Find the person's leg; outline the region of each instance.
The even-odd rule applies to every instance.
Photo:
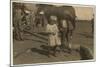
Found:
[[[56,51],[57,45],[56,45],[52,47],[53,53],[52,55],[56,57]]]
[[[58,52],[62,52],[63,50],[63,48],[61,48],[61,45],[57,45],[58,51]]]
[[[65,44],[66,46],[65,41],[66,43],[65,38],[66,38],[65,35],[66,34],[64,30],[62,33],[61,31],[61,45],[58,46],[62,52],[64,52],[65,47],[66,49]]]
[[[71,53],[72,49],[72,30],[68,30],[68,36],[67,34],[68,39],[67,50],[68,48],[68,53]]]
[[[62,44],[63,48],[66,48],[66,31],[64,31],[63,34],[63,43]]]
[[[49,46],[48,51],[48,57],[51,57],[52,53],[52,48],[53,47]]]
[[[48,50],[48,57],[54,56],[55,58],[56,56],[56,47],[58,46],[50,46],[50,48]]]
[[[65,37],[65,47],[64,45],[65,49],[64,48],[63,52],[67,52],[70,53],[71,52],[69,44],[70,44],[70,38],[69,34],[70,32],[67,28],[66,30],[65,35],[64,39]]]
[[[62,51],[65,52],[67,52],[69,48],[68,45],[69,44],[68,33],[66,30],[64,33],[65,37],[64,35],[64,47]]]

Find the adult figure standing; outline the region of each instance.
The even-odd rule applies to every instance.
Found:
[[[73,26],[70,20],[65,18],[62,18],[60,21],[59,26],[58,24],[61,35],[61,43],[62,43],[61,47],[67,49],[65,48],[70,49],[71,49],[71,43],[73,30]]]
[[[20,31],[20,25],[22,18],[22,14],[21,16],[22,13],[21,8],[17,7],[14,9],[14,17],[13,18],[14,20],[13,24],[14,28],[14,33],[15,39],[19,40],[23,40],[22,39]]]

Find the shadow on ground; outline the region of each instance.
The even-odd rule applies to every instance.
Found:
[[[31,48],[31,51],[34,52],[47,56],[48,56],[48,51],[43,49],[35,48]]]
[[[87,38],[93,38],[92,32],[91,34],[85,32],[83,33],[78,33],[78,34]]]

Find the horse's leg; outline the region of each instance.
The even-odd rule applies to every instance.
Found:
[[[72,35],[68,35],[70,36],[69,48],[71,49],[72,47]]]
[[[73,32],[74,31],[70,30],[70,38],[72,41],[72,36]]]
[[[71,50],[72,46],[72,30],[69,30],[68,35],[68,46]]]
[[[65,44],[65,39],[66,35],[65,37],[66,33],[64,32],[62,32],[62,48],[65,47],[66,43]]]
[[[69,43],[69,30],[67,30],[66,35],[67,42]]]

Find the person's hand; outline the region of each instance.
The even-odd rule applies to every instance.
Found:
[[[55,33],[51,33],[54,35],[55,35]]]
[[[63,31],[62,27],[61,29],[60,27],[60,31]]]
[[[49,34],[56,35],[54,34],[56,33],[52,32]]]

